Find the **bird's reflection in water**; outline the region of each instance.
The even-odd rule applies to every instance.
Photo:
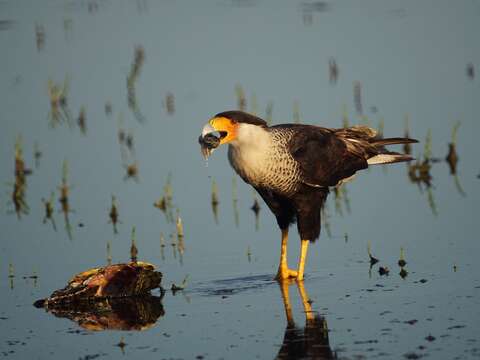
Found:
[[[328,328],[326,319],[316,312],[312,311],[311,303],[305,290],[303,281],[299,281],[295,282],[299,292],[302,302],[306,319],[304,327],[298,327],[295,323],[293,317],[289,294],[289,287],[294,281],[281,281],[279,283],[286,314],[287,324],[284,335],[283,343],[275,359],[337,359],[337,355],[331,348],[329,343]]]
[[[46,311],[57,317],[70,319],[86,330],[95,331],[112,330],[135,331],[140,331],[148,329],[154,326],[158,319],[165,314],[163,306],[161,301],[161,297],[149,295],[147,296],[122,298],[104,299],[92,301],[85,301],[56,305],[47,307]]]

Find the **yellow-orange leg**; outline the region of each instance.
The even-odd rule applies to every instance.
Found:
[[[309,242],[309,240],[301,240],[301,247],[299,263],[298,265],[297,280],[301,281],[304,277],[304,272],[306,261],[307,254]]]
[[[312,309],[310,299],[309,299],[304,286],[304,282],[302,281],[297,281],[297,285],[302,302],[307,322],[311,321],[314,319],[314,315]]]
[[[293,326],[294,325],[294,321],[292,313],[292,307],[290,302],[289,293],[289,287],[291,283],[294,280],[290,280],[284,279],[280,281],[279,280],[279,284],[280,288],[286,316],[287,322],[289,326]]]
[[[284,229],[282,232],[282,240],[281,247],[280,262],[278,270],[276,277],[277,280],[282,280],[292,278],[297,278],[297,271],[288,268],[287,256],[288,234],[288,229]]]

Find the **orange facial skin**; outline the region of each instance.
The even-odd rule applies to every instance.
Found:
[[[226,133],[226,136],[221,137],[220,141],[220,145],[228,143],[232,141],[236,138],[238,129],[238,123],[228,118],[224,117],[215,117],[210,120],[209,123],[215,130],[221,133],[224,132]]]

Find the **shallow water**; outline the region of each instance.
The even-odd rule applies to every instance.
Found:
[[[123,352],[130,358],[210,358],[214,359],[329,358],[403,358],[468,359],[480,357],[480,279],[476,265],[480,248],[477,228],[480,176],[476,147],[478,131],[480,50],[478,44],[480,5],[474,1],[448,2],[318,2],[213,0],[205,2],[103,1],[51,1],[40,2],[0,1],[0,65],[1,127],[0,178],[4,185],[0,197],[1,258],[0,265],[0,354],[7,358],[116,358]],[[410,136],[422,141],[411,148],[419,161],[429,158],[431,180],[417,168],[413,178],[405,164],[371,168],[346,185],[340,196],[330,193],[320,240],[310,247],[304,288],[293,283],[283,288],[274,281],[281,238],[274,219],[262,201],[257,222],[251,208],[255,201],[251,188],[234,176],[222,147],[213,153],[206,168],[197,140],[203,125],[214,113],[242,106],[275,123],[299,121],[330,127],[341,127],[346,116],[351,124],[364,123],[383,128],[385,136],[403,136],[407,117]],[[139,259],[156,264],[164,274],[163,287],[185,283],[185,291],[167,292],[162,300],[164,314],[145,331],[89,331],[69,319],[59,318],[32,306],[33,302],[64,286],[73,274],[111,261],[122,262],[129,260],[133,227]],[[16,181],[14,169],[16,141],[30,174]],[[291,229],[289,257],[291,267],[296,262],[299,245],[295,227]],[[445,160],[453,136],[458,160],[454,176]],[[117,235],[109,219],[113,194],[118,208]],[[45,217],[44,201],[48,202],[53,191],[53,223]],[[404,248],[407,276],[402,279],[397,262]],[[158,200],[166,193],[173,194],[165,215]],[[184,236],[179,242],[175,222],[178,213],[182,220]],[[381,260],[370,269],[368,246],[372,255]],[[332,58],[337,65],[337,76],[328,70]],[[216,188],[217,206],[212,210],[212,188]],[[389,267],[389,276],[380,276],[379,267]]]

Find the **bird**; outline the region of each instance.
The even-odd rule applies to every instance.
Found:
[[[357,171],[365,169],[371,165],[388,164],[413,160],[412,156],[386,150],[385,145],[415,143],[419,141],[407,137],[379,138],[375,129],[361,125],[336,129],[304,124],[283,124],[268,126],[267,122],[257,116],[241,111],[231,110],[216,114],[203,126],[199,141],[204,158],[208,159],[212,152],[221,145],[228,144],[228,158],[231,165],[238,175],[247,183],[254,187],[274,215],[281,232],[281,244],[279,265],[275,278],[280,281],[291,279],[303,281],[309,243],[315,241],[320,237],[321,218],[321,209],[325,202],[330,188],[338,186],[351,179]],[[300,254],[296,270],[288,267],[287,260],[287,251],[289,227],[296,222],[300,238]]]

